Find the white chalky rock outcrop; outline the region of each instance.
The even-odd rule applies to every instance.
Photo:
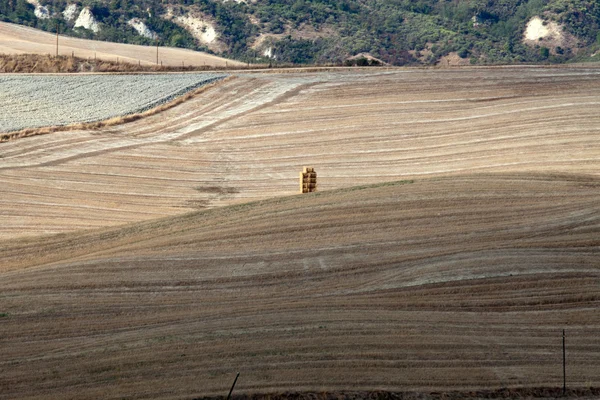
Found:
[[[529,20],[527,24],[526,29],[524,33],[524,40],[529,41],[538,41],[542,39],[550,39],[561,40],[563,39],[563,35],[561,27],[556,22],[552,21],[545,21],[540,18],[536,16]]]
[[[39,2],[38,0],[27,0],[28,3],[33,5],[35,7],[34,14],[38,19],[47,19],[51,18],[50,12],[46,6],[42,6]]]
[[[98,23],[94,16],[89,8],[84,8],[80,13],[75,23],[74,28],[81,27],[85,29],[90,30],[96,33],[99,32],[100,28]]]
[[[156,39],[158,36],[155,32],[148,28],[148,27],[144,22],[137,18],[133,18],[128,21],[128,25],[129,25],[135,29],[138,33],[140,35],[150,39]]]
[[[76,17],[77,9],[77,5],[75,4],[69,4],[62,13],[65,20],[67,21],[71,21],[75,19]]]
[[[175,22],[184,27],[196,38],[203,43],[210,44],[214,42],[217,38],[217,33],[213,25],[207,21],[206,21],[201,18],[197,17],[188,14],[175,17]]]

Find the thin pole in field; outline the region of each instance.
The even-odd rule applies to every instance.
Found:
[[[159,62],[159,43],[157,38],[156,40],[156,64],[160,63]]]
[[[240,374],[239,372],[238,372],[231,388],[227,397],[227,400],[230,400],[231,396],[232,393],[238,378]]]
[[[59,26],[57,22],[56,29],[56,57],[58,57],[59,53]]]
[[[563,329],[562,341],[563,349],[563,396],[567,395],[566,394],[566,353],[565,334],[565,330]]]

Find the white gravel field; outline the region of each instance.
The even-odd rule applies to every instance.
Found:
[[[28,128],[66,125],[83,122],[93,122],[145,111],[169,101],[201,86],[225,77],[225,74],[199,73],[194,74],[120,75],[9,75],[0,77],[0,132],[10,132]]]

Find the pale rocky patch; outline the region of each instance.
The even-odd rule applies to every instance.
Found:
[[[81,27],[85,29],[90,30],[96,33],[100,30],[99,24],[95,18],[93,14],[89,8],[84,8],[79,15],[75,23],[74,28]]]
[[[273,47],[269,47],[265,49],[262,54],[266,57],[273,58],[274,56],[273,51]]]
[[[148,28],[148,27],[144,22],[137,18],[133,18],[128,21],[128,25],[134,28],[138,33],[140,35],[150,39],[154,39],[158,38],[158,36],[155,32]]]
[[[201,14],[195,12],[191,12],[181,15],[177,15],[172,8],[168,8],[167,13],[162,15],[163,18],[174,22],[188,31],[194,38],[214,51],[221,52],[225,50],[225,45],[218,40],[219,36],[216,30],[214,23],[210,21]]]
[[[215,29],[213,25],[206,21],[200,18],[189,15],[184,15],[175,18],[175,20],[186,27],[194,37],[201,41],[202,43],[209,44],[213,43],[217,38],[217,34]]]
[[[552,22],[545,25],[543,20],[539,17],[535,16],[528,23],[525,32],[525,39],[530,41],[534,41],[545,38],[552,34],[556,27],[556,24]],[[560,32],[557,33],[560,34]]]
[[[568,49],[576,51],[578,40],[572,35],[564,31],[564,27],[560,24],[554,21],[548,21],[536,16],[529,21],[523,35],[523,43],[532,46],[538,45],[549,48],[552,54],[557,54],[557,48]]]
[[[76,18],[77,10],[77,5],[75,4],[69,4],[62,13],[65,20],[67,21],[71,21],[75,19]]]
[[[34,14],[38,19],[47,19],[51,18],[50,12],[46,6],[42,6],[39,2],[38,0],[27,0],[27,3],[31,4],[35,7]]]

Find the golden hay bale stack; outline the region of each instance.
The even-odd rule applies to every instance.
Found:
[[[307,193],[316,191],[317,183],[316,185],[317,179],[317,175],[313,167],[303,167],[303,171],[299,173],[300,183],[300,189],[301,193]]]

